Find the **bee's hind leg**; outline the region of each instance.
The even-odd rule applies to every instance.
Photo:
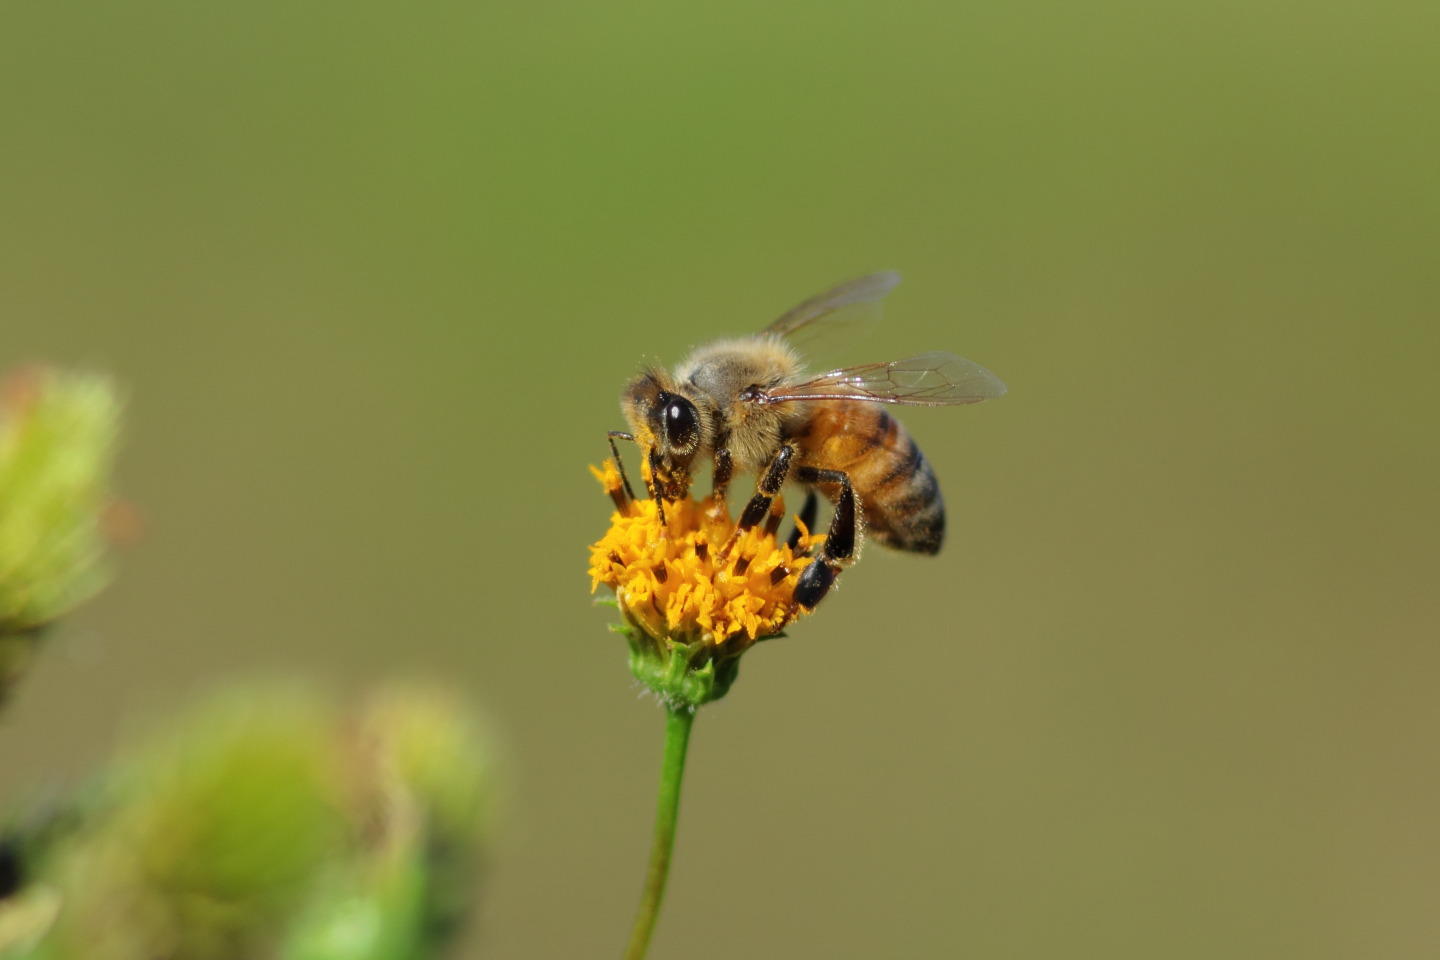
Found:
[[[839,484],[840,491],[821,555],[807,566],[797,582],[794,593],[794,601],[804,608],[813,609],[830,590],[844,562],[853,558],[858,536],[856,507],[854,493],[848,475],[841,471],[802,467],[797,470],[796,479],[805,484],[828,483]]]

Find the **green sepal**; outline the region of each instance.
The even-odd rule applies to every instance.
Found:
[[[717,660],[712,657],[713,648],[702,642],[659,649],[654,643],[634,643],[633,629],[622,629],[631,637],[630,669],[634,676],[652,690],[671,708],[686,706],[692,709],[723,697],[738,675],[739,657]]]

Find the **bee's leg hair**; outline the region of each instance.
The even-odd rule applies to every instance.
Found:
[[[805,484],[828,483],[839,484],[840,491],[821,556],[807,566],[797,582],[794,593],[795,603],[812,610],[828,592],[840,571],[842,563],[853,557],[858,534],[854,492],[847,474],[841,471],[801,467],[796,471],[796,479]]]

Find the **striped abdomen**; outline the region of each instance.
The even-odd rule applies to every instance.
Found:
[[[932,468],[914,440],[883,406],[852,401],[827,401],[815,406],[813,415],[792,435],[804,463],[823,469],[845,471],[861,504],[866,535],[891,548],[930,554],[938,553],[943,541],[945,520],[943,500]],[[833,502],[838,493],[838,485],[822,484],[817,486]]]

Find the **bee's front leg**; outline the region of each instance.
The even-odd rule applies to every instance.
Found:
[[[796,479],[805,484],[829,483],[838,484],[840,491],[821,556],[807,566],[796,585],[794,599],[796,604],[812,610],[828,592],[838,575],[843,563],[853,557],[858,536],[857,516],[854,492],[847,474],[841,471],[802,467],[797,470]]]
[[[616,438],[636,442],[636,438],[632,434],[622,431],[607,431],[607,438],[619,473],[623,484],[623,497],[619,491],[613,494],[617,507],[623,512],[629,508],[630,503],[636,499],[621,457],[615,443]],[[658,457],[656,450],[652,446],[648,451],[649,470],[647,479],[647,489],[651,498],[656,501],[659,519],[663,525],[665,521],[664,502],[659,493],[656,482]]]
[[[616,438],[635,442],[635,438],[632,434],[622,431],[608,431],[607,438],[614,460],[623,483],[624,494],[626,499],[624,503],[619,503],[617,497],[617,505],[623,510],[628,507],[629,502],[636,499],[615,442]]]

